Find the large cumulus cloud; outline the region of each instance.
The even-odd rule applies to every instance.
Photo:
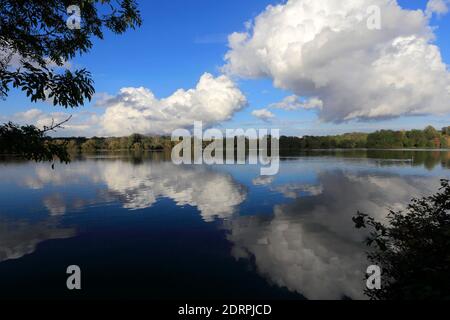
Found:
[[[123,136],[134,132],[146,134],[170,134],[173,130],[192,126],[195,121],[203,121],[205,127],[223,121],[229,120],[233,114],[243,108],[246,104],[246,98],[233,82],[225,75],[214,77],[206,72],[200,79],[196,87],[189,90],[180,89],[167,98],[159,99],[147,88],[123,88],[117,96],[107,99],[102,104],[107,108],[102,116],[100,122],[105,134],[110,135]]]
[[[395,0],[353,0],[349,1],[333,0],[290,0],[284,4],[269,6],[250,24],[245,32],[230,34],[229,39],[229,50],[225,57],[227,63],[223,68],[227,73],[250,78],[268,77],[272,79],[275,86],[305,97],[316,97],[323,102],[323,108],[318,111],[321,120],[337,122],[356,119],[374,119],[394,117],[403,115],[442,114],[450,111],[450,75],[441,57],[439,48],[433,44],[434,35],[429,23],[429,15],[420,10],[415,11],[402,9]],[[367,28],[367,22],[371,12],[368,8],[375,5],[381,9],[381,30]]]
[[[134,133],[159,135],[164,134],[171,134],[175,129],[192,127],[195,121],[202,121],[204,126],[207,127],[231,119],[233,115],[247,105],[246,97],[229,77],[225,75],[216,77],[206,72],[200,78],[195,88],[187,90],[179,89],[166,98],[158,99],[150,89],[142,87],[137,88],[133,87],[122,88],[117,95],[97,94],[95,98],[97,107],[90,112],[81,112],[73,114],[69,122],[64,125],[64,130],[59,130],[52,135],[61,136],[126,136]],[[66,112],[45,112],[35,108],[12,115],[12,120],[18,123],[33,124],[40,128],[63,121],[71,115]],[[4,117],[0,116],[0,120],[8,120]]]

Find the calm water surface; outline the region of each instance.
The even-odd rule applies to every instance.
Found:
[[[173,299],[217,298],[291,299],[364,299],[364,273],[368,265],[365,259],[364,232],[355,229],[351,219],[359,210],[383,220],[389,208],[402,208],[412,197],[431,194],[438,188],[440,179],[450,177],[450,152],[360,151],[325,151],[307,153],[283,158],[278,176],[261,178],[258,166],[175,166],[161,153],[140,155],[112,154],[80,157],[68,165],[56,165],[53,171],[50,165],[2,159],[0,166],[0,298],[140,298]],[[82,272],[82,290],[74,293],[66,289],[66,267],[73,264],[80,265]]]

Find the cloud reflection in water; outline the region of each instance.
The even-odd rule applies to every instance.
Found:
[[[171,162],[157,161],[134,162],[123,159],[97,159],[84,161],[74,161],[68,166],[59,166],[55,171],[44,165],[35,165],[35,170],[20,174],[20,169],[9,168],[11,176],[18,177],[18,184],[36,192],[53,186],[56,191],[43,193],[42,204],[55,219],[93,205],[102,206],[112,203],[118,203],[125,209],[132,211],[149,208],[162,198],[171,199],[178,206],[195,206],[205,222],[221,221],[232,247],[232,255],[237,259],[249,259],[255,262],[257,271],[271,283],[299,293],[310,299],[364,298],[364,272],[367,266],[362,241],[365,235],[355,230],[351,219],[358,210],[374,215],[380,219],[384,218],[388,208],[400,208],[413,197],[430,193],[438,187],[438,179],[432,176],[406,175],[395,174],[382,168],[366,170],[372,166],[366,162],[364,166],[344,161],[334,167],[329,165],[330,159],[320,162],[296,160],[293,172],[284,170],[275,178],[254,177],[244,183],[237,175],[203,166],[175,166]],[[0,220],[0,260],[17,258],[34,251],[38,243],[45,240],[71,237],[75,235],[75,229],[57,228],[53,222],[23,222],[12,228]],[[278,199],[269,201],[273,215],[260,215],[252,209],[253,197],[252,189],[263,190],[265,195],[279,195]],[[85,185],[94,185],[97,192],[88,196],[79,194],[74,197],[58,191],[61,186],[71,187]],[[314,171],[315,182],[305,178],[303,173]],[[239,209],[244,202],[251,205],[244,212]]]

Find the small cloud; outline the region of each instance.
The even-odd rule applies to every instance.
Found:
[[[425,11],[427,17],[431,18],[433,14],[435,14],[439,16],[444,15],[449,11],[448,5],[450,1],[448,0],[429,0]]]
[[[319,99],[315,97],[308,99],[302,101],[299,96],[293,95],[292,95],[285,98],[280,102],[272,104],[268,107],[272,108],[281,109],[289,111],[291,111],[299,109],[304,109],[308,110],[313,109],[322,109],[323,107],[323,102]]]
[[[34,121],[44,115],[44,112],[41,110],[34,108],[23,112],[19,112],[14,115],[14,118],[26,122]]]
[[[259,110],[254,110],[252,113],[252,115],[262,120],[267,121],[275,117],[275,116],[272,112],[267,109],[257,109]]]

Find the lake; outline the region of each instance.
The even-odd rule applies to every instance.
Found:
[[[56,164],[53,171],[50,164],[2,159],[0,165],[0,298],[91,298],[208,299],[220,298],[281,299],[365,299],[365,273],[369,264],[365,257],[364,231],[355,229],[352,219],[358,210],[384,221],[388,209],[402,209],[413,197],[432,194],[439,188],[439,180],[450,176],[450,151],[401,151],[333,150],[305,152],[282,157],[279,174],[275,176],[259,176],[259,166],[244,165],[205,166],[189,165],[175,166],[164,153],[132,154],[103,154],[79,156],[69,164]],[[70,265],[79,265],[82,276],[82,291],[69,291],[66,286],[66,268]]]

